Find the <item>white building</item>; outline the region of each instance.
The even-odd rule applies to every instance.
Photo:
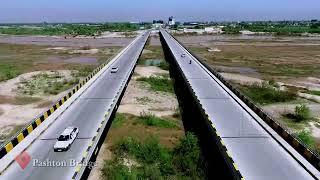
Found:
[[[170,26],[174,26],[175,24],[175,20],[173,16],[169,17],[168,25]]]

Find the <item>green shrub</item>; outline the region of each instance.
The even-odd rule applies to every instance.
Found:
[[[187,133],[185,137],[180,140],[180,144],[174,149],[174,162],[175,166],[177,169],[177,171],[182,173],[186,176],[191,178],[192,179],[196,179],[196,177],[200,177],[203,176],[203,171],[200,170],[202,165],[202,160],[200,156],[200,150],[197,137],[191,133]]]
[[[314,138],[311,135],[309,131],[304,130],[299,132],[296,135],[301,141],[309,147],[312,148],[314,148],[316,143]]]
[[[125,115],[121,113],[116,113],[114,120],[112,122],[112,127],[115,128],[120,127],[125,121]]]
[[[320,96],[320,91],[312,90],[310,90],[305,93],[307,93],[315,95]]]
[[[269,84],[263,83],[262,85],[258,84],[254,84],[250,86],[249,86],[240,87],[240,89],[243,93],[254,101],[260,104],[267,104],[279,102],[284,102],[291,101],[296,99],[296,94],[295,92],[287,91],[282,91],[271,86]]]
[[[161,61],[159,65],[160,68],[164,70],[169,70],[169,63],[168,63],[165,61]]]
[[[307,106],[303,104],[304,105],[300,105],[295,107],[295,111],[294,116],[297,121],[299,121],[306,120],[310,118],[310,110]]]
[[[165,119],[157,117],[154,114],[150,113],[142,112],[138,118],[139,123],[141,123],[148,126],[152,126],[166,128],[175,128],[177,127],[176,123],[172,122],[174,121],[170,119]]]
[[[0,64],[0,81],[2,81],[14,78],[21,74],[21,73],[16,66],[5,64]]]

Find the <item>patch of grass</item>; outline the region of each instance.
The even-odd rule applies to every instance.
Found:
[[[139,61],[142,61],[150,59],[164,59],[164,55],[163,50],[161,46],[146,46],[145,49],[151,51],[148,53],[143,53],[141,56]]]
[[[241,86],[239,87],[240,89],[243,93],[254,101],[260,104],[268,104],[280,102],[285,102],[292,101],[296,99],[296,94],[295,92],[287,91],[282,91],[275,88],[265,83],[261,85],[260,84],[256,84],[249,86]]]
[[[2,64],[1,62],[0,67],[0,81],[2,81],[14,78],[21,74],[21,72],[16,66],[8,64]]]
[[[313,90],[309,90],[309,91],[304,92],[310,94],[320,96],[320,91]]]
[[[50,94],[55,95],[60,93],[61,92],[65,91],[69,89],[75,85],[79,83],[79,79],[75,79],[71,80],[64,80],[60,82],[59,81],[55,81],[51,83],[48,84],[50,85],[46,87],[43,92],[46,94]]]
[[[121,126],[125,121],[126,120],[126,116],[124,114],[120,113],[116,113],[114,120],[112,122],[112,128],[116,128]]]
[[[303,130],[297,133],[296,134],[297,137],[305,144],[310,148],[314,150],[317,150],[316,146],[316,142],[314,138],[309,131]]]
[[[112,151],[115,155],[111,161],[105,161],[102,171],[103,176],[108,179],[203,179],[204,177],[200,151],[197,139],[194,135],[188,133],[185,137],[180,140],[180,144],[172,150],[171,150],[160,145],[158,139],[153,137],[148,138],[145,142],[140,142],[133,138],[126,138],[117,143],[112,149]],[[136,163],[126,163],[125,160],[129,160]]]
[[[172,121],[174,120],[170,119],[166,119],[158,117],[151,113],[142,112],[138,118],[138,122],[147,126],[152,126],[164,128],[177,128],[177,124]]]
[[[184,176],[189,177],[194,177],[190,179],[204,176],[203,175],[203,171],[199,171],[199,166],[200,168],[203,164],[202,160],[200,156],[200,148],[198,144],[198,140],[196,136],[191,133],[188,132],[185,137],[180,140],[180,144],[176,147],[175,146],[173,154],[174,152],[173,160],[174,164],[177,169],[178,172],[183,172]]]
[[[170,93],[174,93],[174,89],[173,87],[172,80],[168,78],[153,76],[149,77],[141,77],[137,79],[137,81],[141,81],[146,83],[149,84],[151,89],[155,91],[166,92]]]

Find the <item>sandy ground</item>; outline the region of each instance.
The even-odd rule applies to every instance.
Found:
[[[157,67],[151,66],[140,66],[138,65],[135,70],[135,74],[131,80],[123,97],[120,105],[118,111],[120,113],[127,113],[139,116],[141,112],[150,112],[158,116],[166,116],[171,115],[175,113],[175,109],[179,106],[176,98],[174,95],[166,93],[162,93],[151,91],[142,86],[140,82],[136,81],[136,78],[141,77],[146,77],[150,76],[164,73],[168,73],[168,71],[165,71]],[[91,180],[102,180],[101,172],[100,170],[103,166],[103,161],[111,158],[111,153],[107,148],[107,154],[100,153],[102,152],[106,152],[106,148],[111,144],[106,143],[103,145],[104,150],[102,149],[99,154],[97,158],[97,166],[93,168],[90,175],[88,179]],[[141,98],[146,98],[146,96],[148,100],[144,101],[138,100]]]
[[[45,97],[39,96],[42,100],[38,102],[24,105],[18,105],[6,103],[4,104],[0,104],[0,111],[3,113],[0,113],[0,135],[7,135],[15,126],[19,125],[23,125],[29,122],[36,117],[41,113],[47,110],[54,102],[58,100],[65,95],[67,91],[60,93],[56,95],[46,95]],[[51,71],[37,71],[20,75],[17,77],[4,82],[0,82],[0,96],[7,97],[14,97],[18,95],[16,90],[22,79],[27,80],[31,80],[32,76],[43,73],[49,74],[54,72]],[[71,76],[69,70],[60,70],[59,73],[66,78],[70,78]]]

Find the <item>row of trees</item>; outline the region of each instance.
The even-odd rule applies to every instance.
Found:
[[[319,22],[315,22],[307,25],[290,25],[281,23],[277,24],[268,23],[264,22],[258,23],[247,23],[243,22],[236,25],[228,25],[223,28],[223,32],[224,30],[226,34],[236,34],[240,33],[241,30],[248,30],[254,32],[263,32],[274,33],[278,35],[293,35],[305,33],[320,33],[320,24]]]
[[[33,28],[24,27],[16,26],[12,27],[0,28],[0,34],[25,35],[71,35],[76,36],[78,35],[93,36],[101,34],[103,31],[126,32],[135,31],[140,29],[140,27],[149,28],[150,28],[150,25],[146,24],[142,25],[129,23],[104,23],[106,24],[94,25],[90,25],[70,24],[66,24],[59,26],[51,26],[47,25],[43,27]]]

